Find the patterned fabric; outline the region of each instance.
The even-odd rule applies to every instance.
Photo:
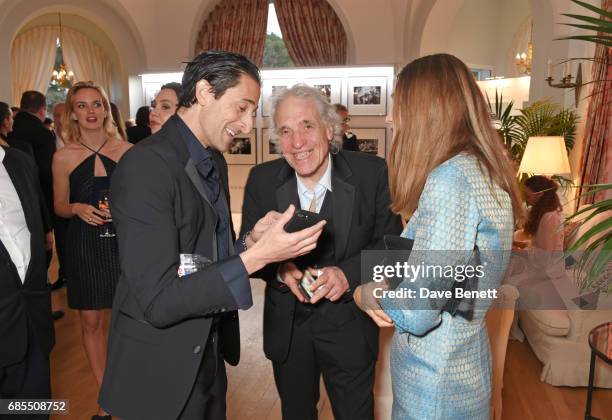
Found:
[[[396,324],[391,353],[391,366],[394,398],[393,419],[488,419],[491,389],[491,358],[485,320],[486,308],[477,309],[471,321],[432,309],[414,310],[407,309],[408,304],[397,299],[382,299],[380,303]],[[428,177],[417,208],[402,236],[415,239],[409,264],[435,264],[450,265],[467,264],[472,257],[474,246],[478,247],[482,264],[486,267],[485,276],[478,281],[479,290],[497,287],[507,266],[510,253],[512,243],[513,221],[511,201],[508,195],[498,187],[490,185],[486,176],[480,171],[476,158],[465,154],[459,154],[436,168]],[[412,288],[421,281],[443,281],[437,278],[425,280],[418,279],[413,283],[405,281],[399,287]]]
[[[220,2],[208,16],[203,24],[196,41],[195,54],[208,50],[218,50],[234,52],[245,56],[258,66],[262,64],[264,52],[269,0],[225,0]]]
[[[612,121],[611,117],[612,113],[612,48],[602,45],[597,45],[592,70],[591,80],[593,80],[586,122],[585,137],[583,144],[583,152],[580,185],[590,185],[612,183]],[[590,194],[576,201],[576,211],[582,204],[589,204],[612,198],[612,191],[608,189],[594,195]],[[603,0],[602,5],[603,10],[612,11],[612,0]],[[580,189],[579,193],[587,191]]]
[[[275,8],[280,27],[283,34],[288,53],[291,58],[297,66],[345,65],[347,60],[347,38],[343,25],[333,9],[326,0],[275,0]]]

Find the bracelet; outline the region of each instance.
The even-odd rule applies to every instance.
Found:
[[[242,245],[244,249],[245,250],[249,249],[248,248],[246,241],[247,237],[251,234],[251,232],[250,230],[246,232],[241,241]]]

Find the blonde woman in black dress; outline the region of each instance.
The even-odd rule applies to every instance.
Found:
[[[99,387],[102,382],[106,357],[106,338],[102,310],[111,308],[115,289],[119,274],[117,243],[112,226],[110,213],[103,199],[108,195],[109,181],[116,164],[131,145],[120,138],[114,125],[108,99],[103,89],[93,82],[78,82],[68,92],[63,120],[65,147],[56,152],[53,160],[54,204],[56,215],[70,219],[66,241],[67,283],[68,304],[71,308],[79,310],[84,348],[92,370]],[[106,418],[100,409],[96,418]]]

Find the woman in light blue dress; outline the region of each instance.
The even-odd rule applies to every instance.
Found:
[[[523,214],[512,165],[504,151],[504,145],[492,126],[485,101],[468,68],[456,57],[444,53],[418,59],[407,65],[398,75],[391,123],[394,131],[393,143],[388,161],[392,210],[410,220],[401,236],[414,240],[408,264],[430,266],[456,267],[480,263],[484,275],[477,282],[478,291],[484,291],[498,287],[508,264],[515,220]],[[477,299],[471,302],[471,316],[446,310],[442,300],[427,302],[426,308],[416,309],[412,299],[384,297],[376,302],[378,306],[367,306],[363,302],[372,298],[372,288],[361,286],[355,293],[355,299],[379,326],[395,326],[391,355],[391,367],[393,390],[393,419],[488,419],[491,393],[491,356],[484,317],[492,299]],[[452,291],[456,278],[442,278],[439,273],[400,282],[399,288],[418,291],[421,286]]]

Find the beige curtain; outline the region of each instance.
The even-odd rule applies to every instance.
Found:
[[[583,153],[580,185],[588,185],[612,183],[612,48],[597,44],[591,78],[594,82],[591,88],[586,122],[585,137],[583,144]],[[594,196],[590,195],[581,198],[580,202],[576,204],[576,209],[581,204],[588,204],[602,200],[612,198],[612,193],[608,190],[599,193]],[[603,0],[602,6],[605,10],[612,11],[612,0]]]
[[[268,0],[222,0],[209,15],[203,24],[198,36],[195,50],[196,54],[206,50],[221,50],[239,53],[247,57],[257,65],[262,66],[268,14]]]
[[[67,71],[72,70],[75,76],[75,81],[94,81],[104,89],[111,100],[112,74],[111,65],[104,51],[89,38],[83,34],[73,29],[64,27],[62,29],[62,51]]]
[[[11,64],[13,92],[12,101],[13,105],[19,106],[22,93],[29,90],[34,90],[45,94],[52,75],[56,54],[56,42],[58,35],[58,28],[51,26],[44,26],[31,29],[17,36],[13,43],[11,54]]]
[[[325,0],[275,0],[275,7],[280,27],[289,55],[297,66],[307,66],[344,65],[347,60],[347,38],[343,25],[333,9]]]

